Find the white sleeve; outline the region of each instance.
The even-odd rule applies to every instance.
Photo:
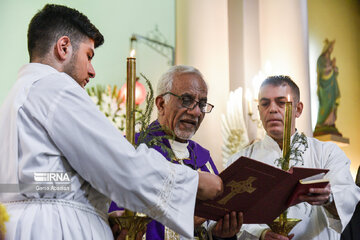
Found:
[[[143,145],[135,149],[97,108],[83,89],[74,87],[63,90],[53,101],[45,126],[51,138],[73,168],[97,190],[120,205],[130,210],[144,213],[184,236],[192,237],[194,225],[194,207],[198,183],[198,173],[185,166],[170,163],[158,152]]]
[[[238,240],[256,240],[260,239],[261,235],[264,230],[269,228],[267,225],[263,224],[243,224],[238,235]]]
[[[269,229],[268,228],[266,225],[256,224],[243,224],[240,230],[236,235],[236,239],[239,240],[259,240],[262,233],[265,229]],[[207,225],[207,229],[209,240],[214,240],[214,238],[212,234],[212,230],[216,227],[217,221],[210,220],[208,224]]]
[[[322,156],[327,160],[323,168],[330,169],[330,170],[325,177],[326,178],[330,179],[331,189],[333,193],[336,208],[340,218],[341,224],[339,224],[339,221],[332,218],[330,214],[326,213],[328,220],[329,227],[333,228],[335,230],[340,233],[343,231],[350,220],[352,216],[356,206],[360,199],[360,188],[356,186],[350,172],[350,160],[346,156],[344,152],[335,144],[331,143],[325,143],[323,149]]]
[[[231,156],[226,164],[226,168],[228,167],[238,159],[239,157],[244,156],[244,151],[243,149],[241,150],[240,151],[236,153]]]

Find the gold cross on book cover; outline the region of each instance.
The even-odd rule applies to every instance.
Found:
[[[207,219],[218,220],[231,211],[243,212],[244,223],[250,224],[255,223],[270,223],[290,206],[297,204],[297,197],[301,194],[307,193],[310,188],[319,187],[325,187],[329,181],[325,179],[318,179],[330,170],[324,169],[305,168],[299,167],[293,167],[286,171],[280,169],[275,167],[246,157],[241,157],[219,174],[224,184],[224,193],[215,199],[210,201],[205,201],[197,200],[195,208],[195,216],[203,217]],[[319,177],[309,178],[315,175]]]

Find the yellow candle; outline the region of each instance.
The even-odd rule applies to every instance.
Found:
[[[290,151],[290,141],[291,133],[292,113],[292,103],[290,100],[290,95],[288,95],[288,100],[285,104],[284,124],[283,139],[283,155],[284,161],[282,165],[282,169],[287,171],[289,169]]]
[[[133,49],[130,54],[130,58],[127,58],[127,73],[126,106],[126,137],[128,141],[134,145],[135,143],[135,95],[136,73],[136,58],[134,57],[135,53],[135,50]]]
[[[135,146],[135,93],[136,71],[136,58],[134,57],[135,53],[135,50],[133,49],[130,54],[130,57],[127,58],[127,67],[126,100],[126,137],[129,142]],[[135,213],[129,210],[125,209],[125,213],[122,215],[125,217],[131,216],[135,216]]]
[[[288,95],[288,100],[285,104],[284,124],[283,139],[283,146],[282,144],[283,152],[283,156],[284,160],[282,164],[282,169],[286,171],[289,170],[290,150],[290,141],[291,133],[292,113],[292,103],[290,100],[290,95]],[[287,211],[284,211],[279,217],[279,221],[282,230],[278,233],[284,235],[286,223],[287,223]]]

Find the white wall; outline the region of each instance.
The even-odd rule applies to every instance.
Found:
[[[192,65],[198,68],[205,76],[210,86],[208,100],[215,105],[214,111],[206,117],[194,139],[210,150],[218,168],[222,170],[221,155],[221,149],[222,141],[220,129],[220,115],[226,112],[226,102],[228,98],[229,90],[234,90],[240,86],[244,88],[253,88],[252,79],[261,69],[264,73],[266,63],[270,62],[271,68],[270,74],[279,74],[291,76],[300,88],[302,100],[305,106],[304,112],[297,124],[298,129],[308,135],[312,135],[311,126],[308,62],[307,9],[306,1],[300,0],[212,0],[177,0],[176,5],[177,10],[176,15],[177,29],[176,33],[177,49],[177,63]],[[247,106],[244,113],[247,124],[250,140],[256,139],[256,123],[250,121],[247,115]],[[256,112],[256,103],[253,101],[253,107]]]
[[[304,104],[304,109],[302,115],[296,122],[297,128],[308,136],[312,136],[311,119],[311,114],[309,76],[308,37],[307,8],[307,1],[299,0],[287,1],[289,0],[274,0],[270,1],[264,0],[260,0],[259,10],[260,14],[260,38],[261,60],[263,66],[268,60],[271,64],[273,74],[289,75],[296,83],[300,87],[301,100]]]
[[[221,169],[222,164],[221,151],[222,140],[220,131],[221,113],[223,113],[229,90],[229,62],[228,39],[228,20],[227,15],[228,5],[226,0],[178,0],[176,3],[176,20],[177,24],[176,33],[177,51],[176,63],[179,64],[191,65],[199,69],[203,74],[209,86],[208,101],[216,106],[212,112],[206,115],[202,124],[193,139],[209,150],[217,166]]]

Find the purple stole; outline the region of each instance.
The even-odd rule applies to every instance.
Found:
[[[190,158],[183,160],[184,164],[190,167],[195,170],[201,169],[201,171],[210,172],[206,165],[207,162],[209,162],[214,173],[218,174],[216,167],[210,155],[209,151],[202,147],[194,141],[190,140],[189,139],[189,143],[187,147],[190,154]],[[154,220],[147,225],[146,238],[148,240],[164,240],[164,226],[160,223]],[[149,133],[151,134],[145,139],[150,140],[154,136],[165,136],[166,134],[162,131],[157,131]],[[153,146],[153,148],[159,152],[169,161],[171,160],[167,153],[162,150],[160,146]],[[117,206],[116,203],[112,202],[109,209],[109,212],[122,209]],[[171,148],[169,141],[164,137],[161,142],[169,148]],[[160,126],[157,120],[149,125],[149,128],[156,127]],[[137,142],[139,136],[138,132],[135,137],[135,141]],[[179,164],[178,162],[174,162],[174,164]]]

